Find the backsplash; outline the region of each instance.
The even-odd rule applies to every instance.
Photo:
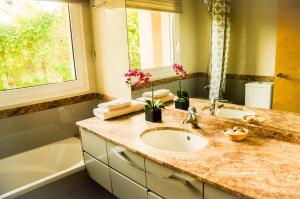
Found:
[[[245,105],[245,84],[252,81],[267,81],[265,82],[273,81],[274,78],[270,76],[243,75],[233,74],[227,74],[226,85],[226,89],[224,97],[230,102],[241,105]],[[191,97],[196,98],[208,98],[208,92],[204,90],[204,86],[208,85],[209,83],[207,75],[202,75],[200,76],[192,77],[182,81],[183,88],[188,91]],[[176,92],[178,89],[178,81],[172,81],[168,82],[166,81],[154,87],[155,90],[159,89],[164,88],[170,89],[172,93],[176,94]],[[151,90],[150,89],[136,90],[132,90],[132,98],[136,98],[141,96],[143,92]]]
[[[204,86],[207,85],[207,77],[205,76],[196,76],[198,77],[193,77],[182,81],[182,88],[188,91],[190,97],[197,98],[206,98],[207,95],[204,89]],[[157,90],[162,88],[166,88],[172,91],[175,95],[178,89],[178,81],[170,81],[172,82],[167,82],[163,84],[157,85],[159,86],[154,86],[154,89]],[[143,92],[148,91],[150,91],[150,88],[146,88],[148,89],[136,90],[132,91],[132,98],[136,98],[141,96]]]

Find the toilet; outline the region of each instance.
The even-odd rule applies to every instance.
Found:
[[[256,108],[260,108],[271,109],[272,107],[273,86],[273,84],[275,83],[271,82],[250,82],[245,84],[245,106],[250,107]]]

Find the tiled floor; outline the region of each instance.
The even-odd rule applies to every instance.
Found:
[[[62,179],[40,188],[25,194],[16,199],[117,199],[113,195],[100,186],[88,177],[86,171],[82,171]]]

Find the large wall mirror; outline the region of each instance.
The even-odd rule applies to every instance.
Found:
[[[135,68],[144,70],[147,69],[151,69],[161,67],[166,67],[170,66],[177,61],[179,61],[179,49],[180,40],[178,28],[179,26],[179,15],[174,13],[131,8],[126,9],[127,15],[128,40],[129,50],[129,56],[130,66],[133,70]]]
[[[126,7],[127,19],[130,67],[145,70],[166,67],[167,68],[177,61],[186,67],[191,76],[185,83],[192,97],[208,99],[216,98],[223,99],[236,104],[253,107],[295,112],[300,112],[298,101],[300,94],[300,42],[298,38],[300,34],[300,1],[289,0],[184,0],[173,0],[179,3],[176,11],[160,10],[146,7],[150,5],[150,1],[142,7],[130,5]],[[171,82],[160,86],[173,89],[175,85]],[[128,0],[132,2],[138,3],[140,0]]]

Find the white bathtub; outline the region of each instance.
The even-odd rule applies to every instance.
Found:
[[[80,140],[74,137],[67,139],[61,141],[28,151],[12,156],[0,160],[0,199],[5,198],[13,198],[20,195],[37,188],[71,174],[84,169],[84,164],[82,154],[82,149]]]

